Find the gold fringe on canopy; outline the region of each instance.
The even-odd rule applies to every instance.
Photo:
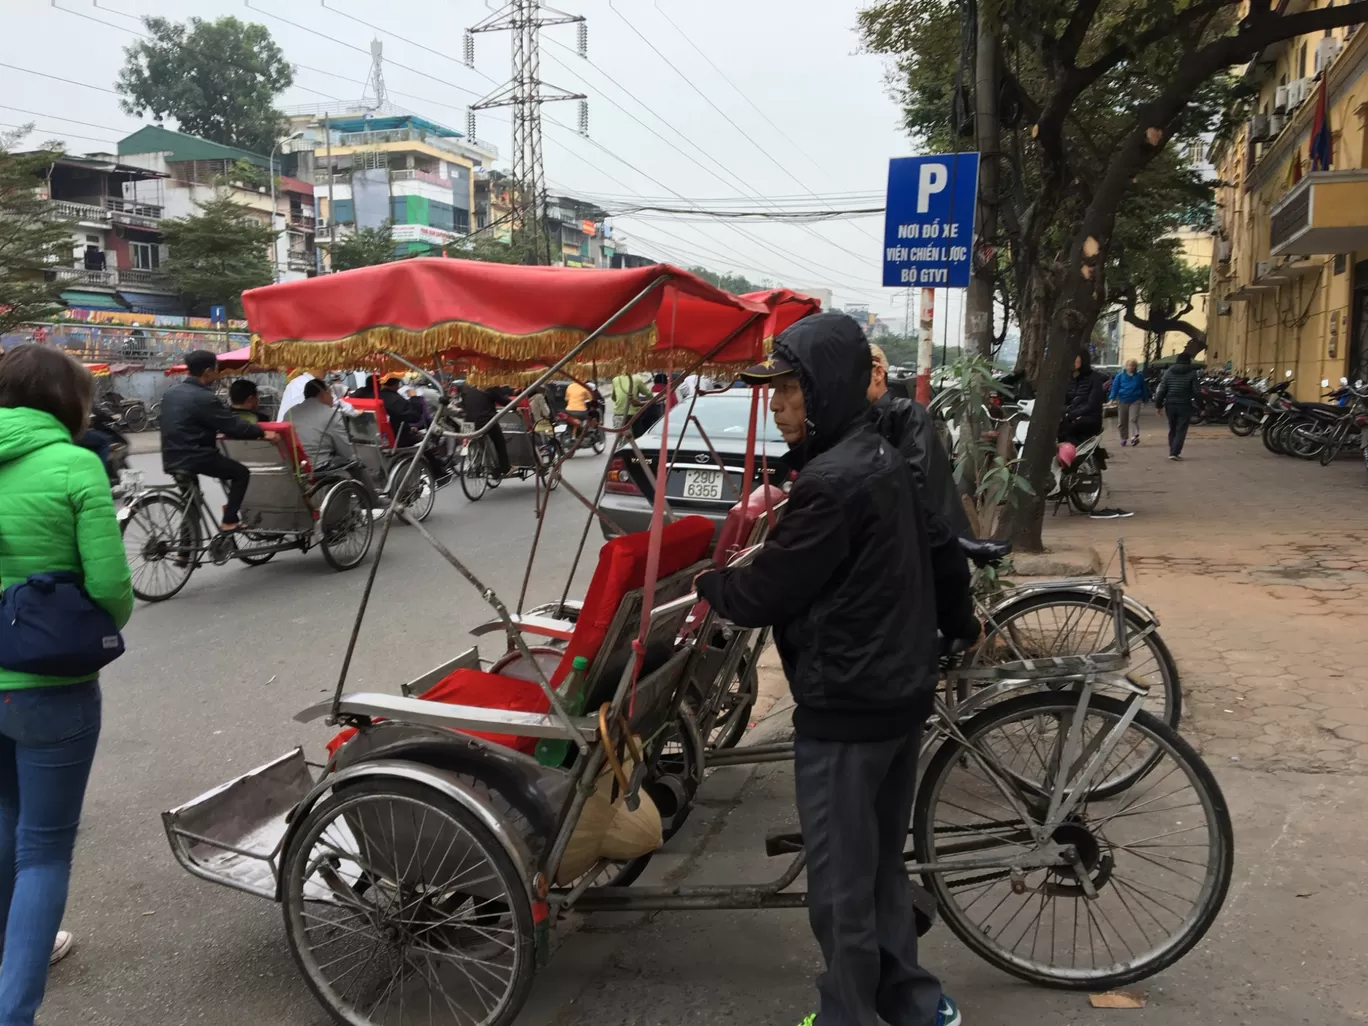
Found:
[[[418,363],[442,354],[488,358],[513,364],[552,361],[583,341],[589,333],[582,328],[554,328],[526,335],[512,335],[470,322],[451,321],[417,331],[391,326],[377,326],[336,341],[284,340],[268,344],[255,335],[252,342],[252,362],[274,368],[326,366],[339,368],[360,367],[391,352]],[[601,362],[614,360],[639,363],[656,342],[656,328],[654,324],[624,335],[604,335],[595,340],[588,352]]]

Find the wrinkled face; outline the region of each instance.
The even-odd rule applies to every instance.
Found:
[[[1138,364],[1136,360],[1133,359],[1126,361],[1125,370],[1130,374],[1135,374],[1138,368]]]
[[[775,424],[785,441],[791,446],[801,443],[806,436],[806,416],[804,395],[797,375],[790,373],[777,378],[772,385],[770,407]]]

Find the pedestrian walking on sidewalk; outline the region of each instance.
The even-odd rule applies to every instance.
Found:
[[[1180,460],[1192,414],[1193,405],[1199,395],[1200,385],[1197,369],[1192,366],[1190,353],[1182,352],[1177,355],[1174,364],[1166,370],[1155,393],[1155,408],[1166,413],[1169,426],[1169,460]]]
[[[84,796],[101,726],[101,693],[97,673],[60,677],[0,668],[0,927],[3,931],[3,960],[0,964],[0,1024],[30,1026],[44,995],[49,964],[70,951],[71,937],[59,930],[67,899],[71,863]],[[22,344],[0,358],[0,589],[42,574],[77,573],[87,599],[105,610],[119,628],[127,622],[133,607],[131,582],[108,480],[97,455],[72,442],[84,429],[94,395],[93,380],[85,368],[58,349]]]
[[[903,854],[914,797],[918,749],[936,685],[936,613],[927,534],[911,477],[900,454],[877,434],[869,412],[870,350],[858,322],[844,314],[818,314],[801,320],[777,337],[771,357],[742,375],[751,384],[769,383],[774,422],[790,447],[787,464],[797,469],[784,515],[750,564],[701,574],[696,589],[723,618],[748,627],[771,626],[795,703],[795,788],[807,864],[809,919],[827,966],[818,984],[819,1011],[805,1022],[819,1026],[870,1026],[880,1020],[899,1026],[959,1026],[960,1015],[934,975],[919,965],[914,903]]]
[[[1138,445],[1140,441],[1140,412],[1144,404],[1150,400],[1148,385],[1143,375],[1139,373],[1137,360],[1126,360],[1123,372],[1113,376],[1108,397],[1118,403],[1118,425],[1121,447]]]

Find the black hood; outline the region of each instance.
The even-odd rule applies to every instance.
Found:
[[[872,361],[868,342],[858,322],[846,314],[822,313],[804,318],[782,332],[775,341],[774,351],[794,366],[803,391],[806,409],[807,439],[803,446],[805,456],[811,456],[830,448],[855,424],[867,422],[869,403],[867,397]]]

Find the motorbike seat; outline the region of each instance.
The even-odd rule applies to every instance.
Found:
[[[979,567],[995,565],[1012,552],[1012,542],[1005,540],[958,538],[959,544],[962,552]]]
[[[1337,419],[1344,415],[1347,408],[1335,404],[1319,403],[1297,403],[1296,407],[1299,411],[1315,417],[1329,419]]]

